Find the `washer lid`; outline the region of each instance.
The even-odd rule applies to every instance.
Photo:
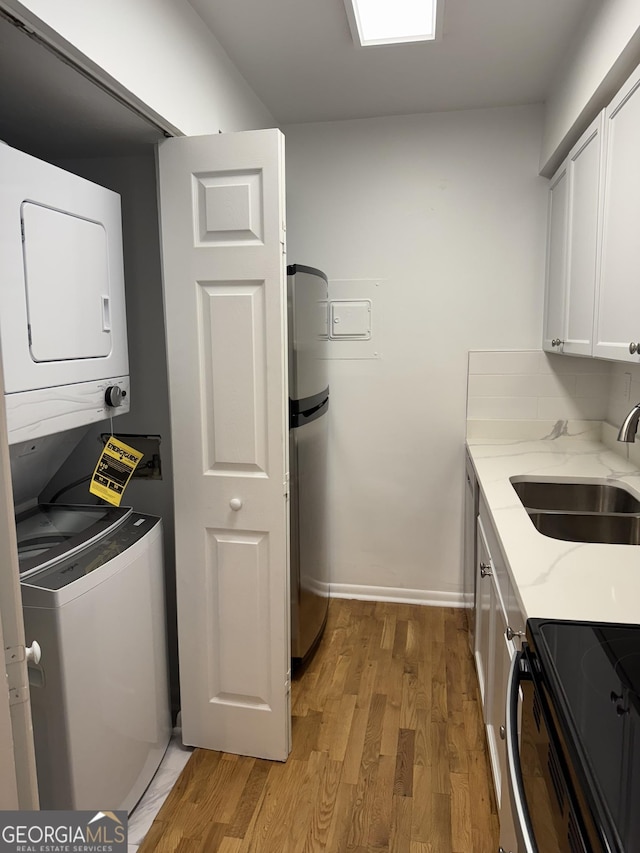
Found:
[[[159,518],[132,512],[123,523],[85,548],[80,549],[75,553],[43,569],[33,571],[27,579],[21,578],[23,604],[39,607],[60,606],[104,582],[119,565],[115,560],[159,524]],[[64,595],[59,595],[64,589]]]
[[[86,547],[91,543],[101,538],[124,521],[132,512],[131,507],[115,507],[100,505],[79,505],[41,504],[20,514],[16,519],[20,575],[21,579],[61,560]]]

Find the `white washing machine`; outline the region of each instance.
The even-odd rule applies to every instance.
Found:
[[[38,642],[43,653],[39,665],[29,664],[33,721],[40,803],[42,809],[132,810],[152,778],[167,747],[171,732],[168,688],[161,519],[127,509],[102,506],[67,506],[39,505],[18,516],[17,524],[25,630],[28,643]]]

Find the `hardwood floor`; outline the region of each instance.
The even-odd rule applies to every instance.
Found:
[[[195,852],[246,853],[383,853],[494,853],[498,848],[498,825],[490,779],[473,662],[468,649],[464,611],[451,609],[332,599],[325,634],[317,652],[305,671],[295,677],[292,691],[293,751],[285,764],[196,749],[140,847],[139,853]]]

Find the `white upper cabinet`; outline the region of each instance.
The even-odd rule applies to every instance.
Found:
[[[581,137],[551,181],[549,195],[547,259],[543,349],[550,352],[561,352],[577,355],[591,355],[594,309],[597,273],[598,216],[602,179],[602,141],[604,118],[604,111],[594,121]]]
[[[634,362],[640,361],[637,350],[640,337],[640,68],[638,68],[611,102],[605,113],[605,158],[601,240],[601,266],[593,354],[601,357]]]

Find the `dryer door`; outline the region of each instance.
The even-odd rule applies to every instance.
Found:
[[[47,362],[77,359],[103,358],[109,355],[111,348],[111,333],[107,238],[103,225],[65,212],[26,201],[22,206],[23,248],[30,351],[35,362]]]

